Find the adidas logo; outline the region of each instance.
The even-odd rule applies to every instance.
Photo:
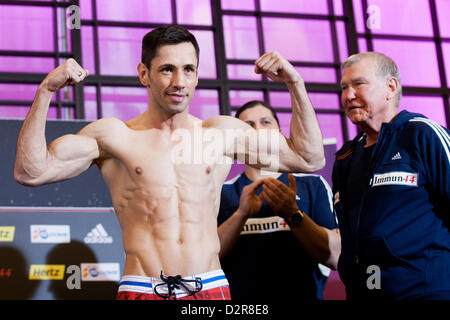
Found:
[[[398,152],[390,159],[393,160],[398,160],[402,159],[402,158],[399,152]]]
[[[100,243],[107,244],[113,243],[113,241],[112,237],[108,236],[108,235],[102,224],[97,224],[87,235],[84,239],[84,242],[88,244],[96,243]]]

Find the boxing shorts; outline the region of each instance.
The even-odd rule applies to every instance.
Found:
[[[161,272],[160,278],[128,275],[123,276],[120,283],[116,300],[231,300],[228,282],[223,271],[219,269],[196,275],[187,277],[175,276],[166,276]]]

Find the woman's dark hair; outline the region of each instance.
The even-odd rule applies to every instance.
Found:
[[[257,106],[260,105],[270,110],[279,127],[280,127],[279,120],[276,113],[275,109],[265,104],[264,102],[256,100],[254,100],[246,103],[238,109],[235,115],[236,118],[239,118],[240,114],[246,110]]]
[[[185,42],[190,42],[194,47],[196,52],[197,62],[197,67],[199,63],[199,47],[196,38],[187,30],[177,25],[169,25],[167,26],[160,27],[151,31],[144,36],[142,42],[142,55],[141,62],[145,64],[149,70],[151,66],[151,62],[156,55],[159,48],[163,45],[177,44]]]

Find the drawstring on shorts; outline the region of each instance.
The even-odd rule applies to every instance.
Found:
[[[154,292],[160,297],[166,299],[175,294],[174,289],[180,289],[180,286],[191,295],[192,295],[202,290],[203,287],[201,278],[197,277],[193,280],[182,279],[181,275],[171,276],[164,276],[162,270],[160,276],[163,283],[157,284],[154,288]],[[167,285],[168,294],[163,294],[158,292],[157,287]],[[191,282],[195,283],[195,288],[192,288],[192,286],[187,286],[186,284]]]

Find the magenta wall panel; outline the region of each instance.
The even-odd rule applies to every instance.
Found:
[[[222,9],[227,10],[247,10],[251,11],[255,10],[255,6],[254,5],[255,1],[253,0],[221,0],[221,5]]]
[[[345,23],[341,21],[337,21],[336,24],[336,28],[338,44],[340,62],[343,62],[348,56],[347,40],[347,36],[345,27]]]
[[[212,21],[211,0],[176,0],[177,9],[177,13],[178,23],[183,24],[206,25],[211,25]]]
[[[111,0],[97,0],[97,18],[100,20],[127,21],[144,22],[167,23],[172,23],[171,5],[171,1],[151,0],[113,0],[114,6]]]
[[[95,74],[95,67],[94,46],[94,42],[93,27],[87,26],[82,26],[81,30],[82,52],[82,64],[83,68],[88,69],[90,74]]]
[[[24,119],[28,113],[30,108],[29,106],[0,106],[0,118],[9,119]],[[57,108],[55,107],[50,107],[48,112],[47,119],[57,119]]]
[[[145,34],[151,30],[139,28],[102,27],[98,27],[99,41],[100,67],[100,73],[104,75],[116,75],[137,76],[137,66],[141,59],[141,53],[142,39]]]
[[[34,100],[35,95],[39,85],[37,84],[9,84],[3,83],[5,84],[0,84],[0,100],[30,100],[30,101]],[[51,101],[56,101],[56,94],[54,94]]]
[[[288,92],[280,91],[282,92],[276,91],[271,91],[269,94],[269,98],[270,104],[271,106],[276,108],[278,107],[291,108],[291,102],[290,93]]]
[[[373,41],[375,50],[385,54],[395,61],[399,68],[403,85],[431,87],[440,87],[440,81],[437,62],[435,44],[432,42],[424,41],[386,40],[376,39]]]
[[[310,92],[308,95],[310,99],[311,103],[315,109],[339,109],[339,96],[334,93],[324,93]],[[270,102],[273,107],[286,107],[291,108],[292,104],[291,105],[291,100],[289,92],[274,92],[269,93]]]
[[[368,6],[372,5],[377,7],[378,12],[370,11],[370,15],[378,22],[373,25],[371,31],[375,34],[379,33],[384,34],[414,35],[429,36],[433,36],[432,23],[428,0],[416,0],[412,1],[398,0],[368,0]],[[367,20],[369,17],[369,13],[363,11],[361,0],[353,0],[355,19],[357,32],[361,33],[365,32]],[[445,3],[447,0],[443,0]]]
[[[317,114],[317,118],[322,132],[323,139],[332,138],[336,138],[336,146],[338,150],[343,144],[343,136],[342,132],[341,119],[340,115],[336,114]]]
[[[53,9],[50,7],[25,7],[9,5],[0,5],[0,50],[17,50],[40,51],[54,51],[53,34]]]
[[[329,83],[335,83],[336,81],[336,74],[335,69],[331,68],[313,67],[297,67],[296,65],[295,69],[300,73],[305,82]]]
[[[380,26],[375,26],[370,30],[375,34],[395,34],[421,36],[433,36],[432,22],[428,0],[415,0],[411,1],[399,0],[368,0],[368,6],[374,5],[379,8]]]
[[[191,32],[196,38],[200,48],[200,52],[199,76],[201,78],[216,78],[216,63],[214,50],[214,42],[213,33],[210,31],[190,30]]]
[[[231,106],[235,106],[239,107],[248,102],[252,100],[256,100],[263,101],[264,99],[263,93],[262,91],[240,90],[230,90],[229,93]]]
[[[334,14],[340,16],[344,14],[342,3],[342,0],[333,0],[333,4]]]
[[[361,1],[363,0],[352,0],[354,15],[355,19],[356,31],[359,33],[361,33],[365,31],[365,19],[366,15],[363,16],[363,11]]]
[[[312,1],[308,0],[284,1],[260,0],[261,10],[265,11],[291,13],[318,14],[328,14],[328,7],[327,0],[316,0]]]
[[[446,0],[435,0],[436,4],[436,8],[438,19],[439,26],[440,30],[440,36],[449,38],[450,36],[450,21],[449,17],[450,9],[450,1]]]
[[[442,45],[443,54],[444,58],[444,64],[446,76],[447,85],[449,85],[450,83],[450,42],[443,42]]]
[[[89,19],[87,20],[93,19],[92,6],[92,0],[79,0],[80,12],[81,19]]]
[[[85,86],[84,89],[84,93],[85,115],[85,119],[93,121],[98,119],[97,107],[96,96],[96,87],[92,86]]]
[[[424,115],[430,119],[445,127],[446,127],[445,114],[443,106],[443,97],[435,97],[431,96],[427,97],[417,96],[403,96],[399,107],[399,111],[403,110],[407,110],[411,112],[420,113]]]
[[[314,108],[321,109],[333,109],[338,110],[340,107],[339,103],[340,101],[338,94],[332,93],[318,93],[314,92],[309,94],[310,99],[312,104]]]
[[[288,19],[276,18],[263,18],[262,21],[266,51],[275,50],[279,51],[286,59],[293,61],[333,62],[333,56],[330,26],[329,22],[325,21]]]
[[[236,58],[237,59],[257,59],[259,56],[259,47],[257,35],[256,18],[250,17],[246,17],[224,16],[223,18],[224,36],[226,57],[230,59]]]
[[[125,87],[104,87],[101,88],[101,92],[103,112],[103,117],[115,117],[125,121],[127,121],[135,117],[144,112],[148,109],[148,97],[146,88],[142,87],[133,88]]]
[[[254,65],[236,65],[228,64],[227,67],[227,74],[229,79],[240,80],[251,80],[258,81],[262,80],[262,76],[260,74],[256,74],[254,71],[255,67]]]
[[[362,38],[358,38],[358,46],[359,52],[366,52],[368,51],[367,47],[367,43],[366,39]]]
[[[18,57],[8,56],[0,56],[0,72],[20,72],[43,73],[47,73],[52,70],[55,66],[55,58],[37,57],[24,57],[16,56]]]

